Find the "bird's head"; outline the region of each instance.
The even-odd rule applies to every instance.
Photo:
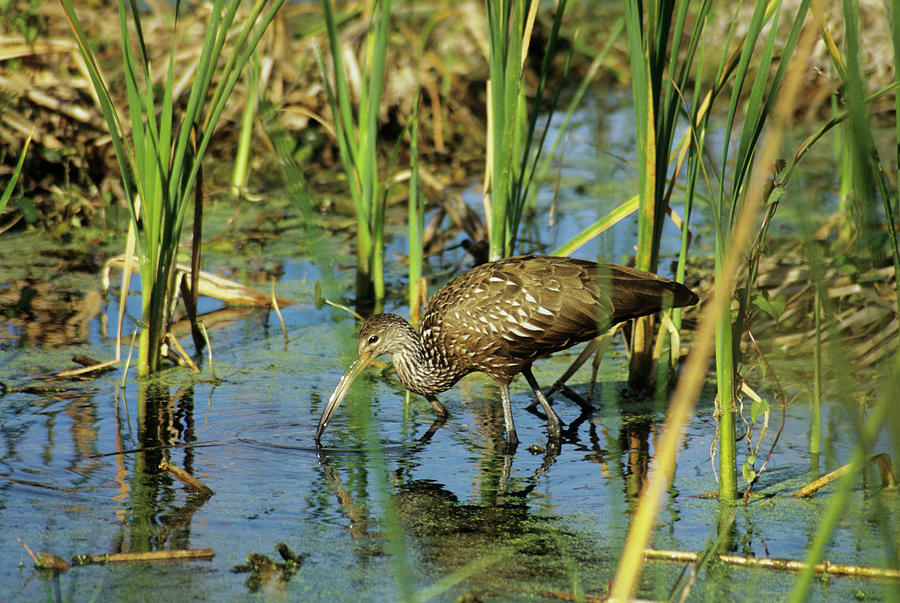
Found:
[[[321,435],[354,381],[363,370],[379,355],[396,353],[414,344],[417,334],[411,325],[400,316],[392,314],[377,314],[368,319],[359,330],[357,341],[359,357],[346,371],[329,399],[321,416],[314,440],[319,444]]]
[[[414,329],[406,320],[396,314],[377,314],[368,319],[359,330],[357,342],[359,356],[369,355],[373,359],[384,354],[391,354],[401,351],[410,345],[417,337]]]

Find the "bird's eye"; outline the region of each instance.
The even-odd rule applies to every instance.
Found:
[[[378,335],[371,335],[368,340],[368,342],[371,346],[372,345],[378,342]]]

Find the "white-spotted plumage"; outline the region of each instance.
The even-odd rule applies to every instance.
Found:
[[[418,331],[397,314],[377,314],[365,322],[358,335],[359,361],[350,368],[336,390],[321,417],[316,441],[345,394],[361,366],[382,354],[391,354],[398,377],[407,389],[425,396],[441,415],[445,411],[434,395],[450,388],[463,376],[476,370],[490,375],[500,386],[508,443],[517,442],[507,386],[519,372],[526,377],[548,417],[551,437],[560,434],[560,421],[547,402],[531,372],[531,365],[536,359],[597,336],[618,322],[659,311],[663,308],[696,304],[697,296],[683,285],[647,272],[563,257],[520,256],[477,266],[441,288],[426,305]]]

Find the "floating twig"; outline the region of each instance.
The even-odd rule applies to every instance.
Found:
[[[164,459],[159,463],[159,468],[165,471],[183,483],[187,487],[197,492],[207,495],[212,495],[214,491],[183,469],[176,466],[166,459]]]
[[[900,579],[900,570],[894,569],[830,563],[826,560],[821,563],[815,564],[813,569],[819,574],[825,574],[877,578]],[[718,559],[723,562],[732,565],[794,571],[804,570],[810,565],[806,562],[793,560],[750,557],[737,555],[719,554]],[[688,551],[646,549],[644,552],[645,558],[670,561],[682,563],[696,563],[700,557],[699,553]]]
[[[874,462],[877,464],[881,475],[882,485],[886,487],[896,486],[896,476],[890,454],[881,452],[868,455],[865,460],[864,466]],[[823,487],[835,481],[850,472],[851,464],[848,463],[829,473],[817,479],[793,493],[794,497],[804,497],[813,494]]]
[[[79,354],[75,354],[72,359],[76,363],[81,365],[81,368],[61,371],[55,375],[58,377],[70,377],[79,376],[88,373],[92,373],[103,374],[112,370],[112,368],[119,360],[113,360],[101,362],[89,357]]]
[[[197,559],[208,560],[213,558],[214,554],[213,549],[183,549],[179,550],[166,550],[142,552],[105,554],[99,555],[78,555],[73,558],[74,565],[87,565],[97,563],[102,564],[116,562],[168,561]]]

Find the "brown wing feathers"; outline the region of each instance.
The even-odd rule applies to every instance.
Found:
[[[636,317],[654,313],[664,308],[696,303],[696,296],[684,286],[647,272],[611,265],[603,265],[567,258],[534,258],[530,263],[531,269],[519,275],[504,275],[511,281],[521,281],[522,291],[507,291],[507,301],[522,302],[520,311],[522,318],[519,327],[506,331],[504,335],[512,355],[525,358],[548,354],[594,337],[617,323]]]
[[[499,261],[477,267],[456,279],[437,293],[426,308],[424,328],[430,326],[457,336],[468,331],[465,344],[484,351],[500,344],[511,358],[525,359],[549,354],[594,337],[613,325],[631,318],[654,313],[665,307],[689,305],[696,302],[696,296],[684,286],[650,273],[628,268],[560,257],[526,256]]]

